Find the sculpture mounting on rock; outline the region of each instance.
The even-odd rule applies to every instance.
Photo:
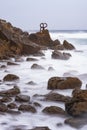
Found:
[[[40,23],[40,31],[41,33],[44,29],[45,30],[46,27],[48,26],[47,23]]]

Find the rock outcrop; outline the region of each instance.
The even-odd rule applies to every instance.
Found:
[[[36,53],[40,50],[40,47],[36,44],[29,40],[29,34],[26,32],[24,32],[20,29],[12,26],[11,23],[9,23],[4,20],[0,20],[0,58],[2,59],[10,56],[19,55],[31,54]]]

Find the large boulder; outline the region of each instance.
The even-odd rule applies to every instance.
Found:
[[[24,32],[20,29],[12,26],[11,23],[9,23],[4,20],[2,20],[0,19],[0,55],[1,57],[8,56],[19,55],[30,54],[37,53],[40,49],[40,47],[36,44],[31,41],[30,42],[29,35],[27,32]],[[3,53],[1,53],[2,50]]]
[[[87,117],[87,100],[83,99],[76,98],[72,98],[71,100],[65,103],[65,108],[67,113],[72,116],[77,117],[82,116],[83,117]]]
[[[49,79],[48,82],[48,87],[47,88],[52,90],[57,89],[71,89],[80,88],[82,84],[82,82],[76,77],[53,77]]]
[[[53,46],[53,42],[51,38],[48,30],[44,30],[41,32],[34,33],[29,35],[29,39],[33,42],[37,43],[38,45],[50,47]]]
[[[73,89],[72,96],[73,96],[70,100],[65,103],[65,108],[68,114],[73,115],[71,116],[75,116],[79,117],[77,116],[87,117],[87,90],[75,89],[74,91]]]

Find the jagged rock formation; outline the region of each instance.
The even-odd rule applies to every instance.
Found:
[[[29,40],[29,34],[27,32],[23,32],[21,29],[14,27],[9,23],[4,20],[0,20],[0,58],[2,59],[10,56],[21,55],[30,54],[37,53],[40,49],[40,47],[36,44]]]

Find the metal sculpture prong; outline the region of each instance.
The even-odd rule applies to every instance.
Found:
[[[40,26],[40,31],[41,33],[44,29],[45,31],[45,28],[48,26],[47,23],[41,23]]]

